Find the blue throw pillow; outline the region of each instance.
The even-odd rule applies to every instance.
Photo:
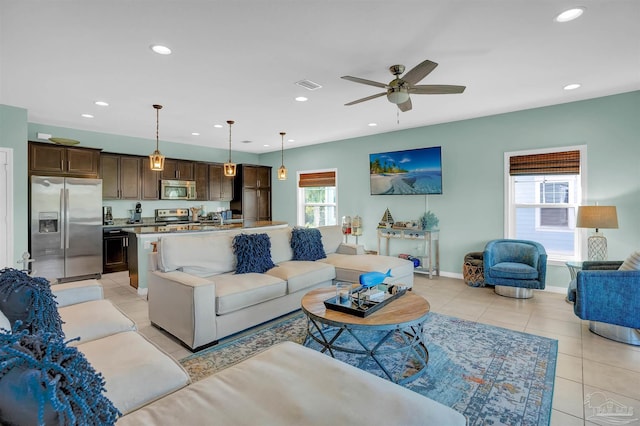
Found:
[[[272,260],[270,251],[271,247],[271,243],[268,235],[264,233],[259,234],[240,234],[235,236],[233,242],[233,249],[236,256],[236,274],[253,273],[264,273],[275,266]]]
[[[50,287],[50,283],[45,278],[37,277],[32,277],[21,271],[10,268],[0,270],[0,309],[10,322],[13,328],[17,321],[22,321],[19,330],[27,330],[31,333],[41,330],[56,333],[63,337],[62,326],[62,321],[57,310],[57,303]]]
[[[110,400],[104,396],[105,382],[101,374],[97,373],[77,348],[67,346],[61,337],[54,333],[40,331],[35,334],[29,334],[26,330],[13,334],[0,332],[0,413],[0,424],[31,425],[89,425],[113,425],[120,413]]]
[[[326,256],[322,242],[322,237],[320,231],[315,228],[292,228],[291,246],[293,251],[293,260],[297,260],[314,261],[320,259],[326,258]]]

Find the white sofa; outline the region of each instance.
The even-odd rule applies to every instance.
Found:
[[[233,237],[241,231],[222,232],[196,235],[188,234],[165,236],[160,239],[149,263],[152,271],[148,279],[149,318],[152,323],[176,337],[192,351],[215,343],[220,339],[300,308],[301,299],[309,290],[330,285],[335,281],[357,282],[360,274],[373,271],[385,272],[390,269],[392,277],[386,279],[387,283],[400,283],[411,288],[413,284],[413,263],[406,260],[388,256],[366,255],[361,246],[342,244],[343,236],[339,226],[319,228],[326,257],[317,261],[294,261],[291,246],[291,228],[272,229],[264,231],[255,230],[268,234],[271,244],[271,257],[276,266],[265,273],[235,274],[236,261],[232,246]]]

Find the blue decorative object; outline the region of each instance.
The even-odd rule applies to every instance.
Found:
[[[326,258],[326,256],[322,242],[322,237],[320,231],[315,228],[292,228],[291,245],[293,252],[293,260],[313,261]]]
[[[383,283],[386,278],[392,276],[390,268],[386,273],[376,272],[372,272],[361,274],[359,277],[359,282],[362,287],[369,288],[377,285]]]
[[[32,277],[21,271],[10,268],[0,270],[0,309],[9,320],[13,327],[17,321],[22,321],[20,330],[25,329],[32,333],[40,330],[54,332],[63,337],[62,326],[62,321],[57,310],[57,303],[51,290],[49,282],[44,278],[38,277]]]
[[[97,373],[77,348],[67,346],[62,337],[54,333],[40,331],[34,334],[28,334],[27,329],[20,332],[16,330],[13,334],[0,332],[0,413],[0,423],[20,425],[113,425],[120,413],[111,401],[103,395],[105,382],[101,374]]]
[[[276,266],[272,260],[270,251],[271,247],[271,243],[269,237],[265,232],[258,234],[240,234],[235,236],[233,242],[233,248],[237,262],[235,274],[254,273],[263,273]]]
[[[484,271],[484,280],[486,284],[497,286],[506,286],[530,289],[545,289],[547,255],[543,246],[536,242],[527,240],[505,239],[500,239],[488,242],[483,253]]]

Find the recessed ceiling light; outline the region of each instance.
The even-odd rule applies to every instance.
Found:
[[[571,21],[578,18],[584,13],[585,9],[584,7],[577,7],[575,8],[569,9],[562,12],[555,17],[555,21],[562,23]]]
[[[262,146],[266,147],[270,147],[270,145],[269,144],[265,144]]]
[[[248,144],[253,142],[249,140],[244,140],[240,142],[246,144]]]
[[[574,84],[569,84],[565,86],[564,87],[563,89],[568,91],[577,89],[581,87],[581,85],[576,83]]]
[[[215,123],[214,128],[221,128],[224,127],[220,124],[216,124]]]
[[[291,143],[295,142],[295,139],[288,139],[287,142],[291,142]]]
[[[301,102],[305,102],[309,99],[303,96],[299,96],[295,98],[296,101]]]
[[[109,106],[109,104],[107,102],[103,101],[95,101],[94,104],[98,106]]]
[[[373,127],[377,126],[377,123],[374,123],[372,122],[368,124],[369,127]]]
[[[163,55],[169,55],[172,53],[171,49],[165,46],[161,45],[154,45],[150,46],[151,50],[158,54]]]
[[[88,114],[84,113],[86,114],[82,114],[80,115],[84,118],[93,118],[95,117],[91,114]]]
[[[194,136],[200,136],[200,133],[196,132],[192,132],[191,135]]]

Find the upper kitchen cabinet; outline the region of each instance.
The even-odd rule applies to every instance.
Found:
[[[88,148],[69,147],[44,143],[29,142],[29,174],[41,174],[61,176],[73,176],[93,178],[97,178],[99,174],[100,150]]]
[[[194,166],[195,171],[196,191],[196,200],[201,201],[205,201],[209,199],[209,164],[207,163],[196,162]]]
[[[141,179],[141,200],[159,200],[159,190],[160,186],[161,172],[151,170],[150,165],[150,159],[147,157],[143,157],[141,169],[142,170]]]
[[[102,153],[100,157],[100,174],[103,181],[103,199],[120,199],[139,200],[141,193],[141,157],[113,154],[106,154]]]
[[[237,168],[237,172],[234,184],[234,196],[231,204],[231,208],[235,214],[241,214],[243,219],[251,221],[260,220],[271,220],[271,167],[265,166],[246,165],[240,164]]]
[[[194,162],[185,160],[165,159],[164,169],[161,173],[161,179],[195,180],[194,166]]]
[[[209,164],[209,200],[216,201],[231,201],[233,198],[234,178],[224,176],[223,165],[221,164]]]

